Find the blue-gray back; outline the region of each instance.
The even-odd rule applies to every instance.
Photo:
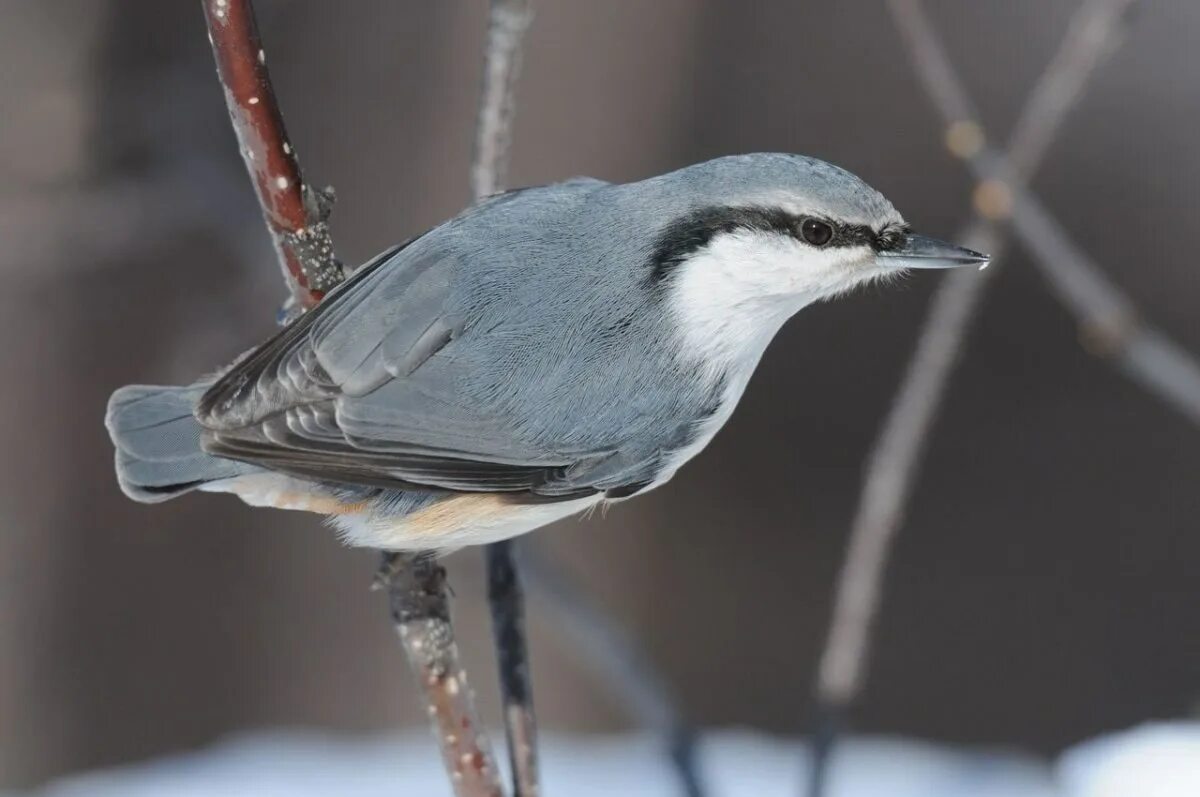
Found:
[[[547,494],[610,489],[653,479],[661,453],[685,444],[693,424],[713,411],[718,386],[697,377],[664,314],[661,295],[649,284],[653,240],[670,217],[644,194],[632,203],[626,189],[588,179],[524,190],[493,198],[371,264],[319,307],[231,370],[205,397],[197,416],[212,432],[206,448],[217,454],[333,480],[361,481],[365,467],[401,481],[459,489],[524,489],[531,483]],[[466,463],[480,474],[458,467],[428,467],[430,457]],[[515,474],[481,464],[516,466]]]

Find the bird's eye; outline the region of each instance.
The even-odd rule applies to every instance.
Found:
[[[829,243],[833,236],[833,229],[830,224],[815,218],[805,218],[801,224],[801,234],[805,241],[814,246],[821,247]]]

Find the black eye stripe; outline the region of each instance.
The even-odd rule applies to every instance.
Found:
[[[874,231],[864,225],[837,225],[835,231],[835,245],[842,246],[873,246],[875,235]]]
[[[877,251],[887,251],[900,247],[905,241],[909,231],[907,225],[893,223],[886,225],[882,230],[877,231],[866,225],[856,225],[834,224],[834,237],[829,246],[867,246]]]
[[[778,208],[713,206],[698,209],[668,224],[656,241],[649,259],[650,273],[647,280],[660,283],[689,255],[704,247],[717,235],[749,230],[788,235],[811,246],[803,237],[802,226],[806,219],[813,219],[831,226],[832,235],[822,248],[841,246],[868,246],[878,251],[893,249],[902,244],[907,235],[907,228],[899,224],[890,224],[878,232],[866,225],[840,224],[829,219],[811,215],[794,215]]]

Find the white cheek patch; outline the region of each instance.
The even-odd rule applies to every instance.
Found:
[[[876,254],[869,246],[833,246],[819,250],[794,240],[793,246],[803,250],[796,255],[797,262],[795,270],[802,272],[798,288],[815,301],[827,299],[845,292],[877,276],[878,270],[875,264]]]
[[[818,248],[779,234],[745,230],[715,237],[708,246],[683,262],[671,283],[673,315],[691,350],[716,371],[723,370],[733,361],[750,363],[751,369],[777,331],[790,316],[808,304],[839,294],[878,275],[873,251],[867,246]]]
[[[788,236],[758,231],[741,231],[715,237],[708,247],[687,260],[683,266],[679,287],[691,295],[706,291],[726,304],[755,303],[780,299],[800,300],[803,305],[840,292],[874,276],[874,252],[867,246],[834,246],[818,248]]]
[[[724,391],[718,410],[697,428],[695,438],[691,446],[672,453],[664,465],[660,481],[665,481],[681,465],[701,450],[731,415],[764,351],[785,321],[807,304],[842,293],[880,274],[869,246],[818,248],[776,233],[742,231],[715,237],[707,247],[681,263],[671,280],[671,313],[683,340],[683,351],[693,357],[701,377],[711,381],[722,380]]]

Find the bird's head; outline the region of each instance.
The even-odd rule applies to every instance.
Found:
[[[740,338],[772,337],[785,319],[807,304],[841,294],[865,282],[915,269],[986,265],[988,256],[914,233],[889,201],[853,174],[818,159],[783,154],[756,154],[722,158],[649,180],[651,193],[661,196],[668,219],[654,241],[651,278],[670,299],[677,320],[707,348],[719,337],[721,346],[737,345]]]

